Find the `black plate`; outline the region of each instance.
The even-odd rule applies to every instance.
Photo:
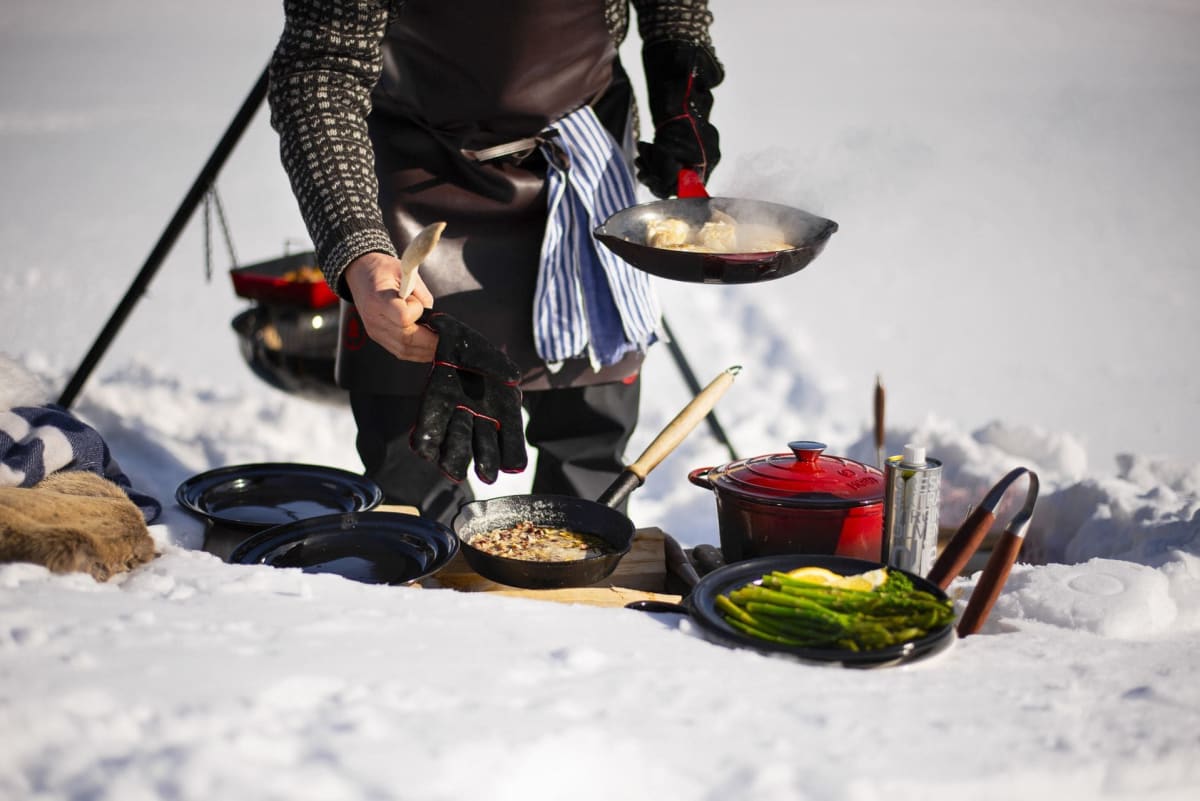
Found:
[[[408,514],[392,512],[361,512],[322,516],[270,528],[251,536],[234,549],[228,561],[235,564],[265,564],[277,567],[297,567],[308,573],[330,573],[364,583],[396,585],[410,583],[431,575],[448,563],[459,551],[459,540],[445,525]]]
[[[773,571],[786,571],[805,566],[822,567],[842,575],[853,575],[883,567],[880,563],[846,557],[813,555],[786,555],[761,557],[726,565],[706,575],[696,584],[686,602],[690,614],[707,638],[726,646],[751,648],[766,653],[785,654],[808,661],[835,663],[856,667],[874,667],[907,662],[941,651],[952,643],[955,637],[953,622],[918,639],[885,648],[868,651],[800,647],[774,643],[747,635],[729,626],[715,607],[716,597],[756,580]],[[940,599],[948,598],[941,588],[914,574],[903,571],[916,589],[925,591]]]
[[[593,232],[596,239],[634,267],[662,278],[699,283],[734,284],[759,282],[788,276],[804,268],[821,253],[832,234],[838,230],[838,223],[801,210],[770,202],[730,198],[715,197],[711,198],[673,198],[645,203],[619,211]],[[649,221],[670,217],[683,219],[693,227],[698,227],[711,218],[714,209],[728,214],[740,224],[754,223],[776,228],[793,247],[787,250],[752,253],[700,253],[652,247],[646,243],[646,226]]]
[[[382,503],[382,491],[374,482],[361,475],[330,467],[289,463],[260,463],[223,467],[193,476],[179,485],[176,492],[176,501],[187,510],[210,520],[255,531],[295,521],[329,514],[366,511]]]

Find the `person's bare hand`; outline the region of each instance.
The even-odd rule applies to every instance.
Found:
[[[406,298],[401,298],[399,292],[401,277],[400,260],[380,251],[361,255],[347,266],[344,277],[368,336],[398,358],[409,361],[428,362],[433,360],[438,340],[436,333],[416,323],[424,310],[433,306],[433,297],[419,275],[412,293]]]

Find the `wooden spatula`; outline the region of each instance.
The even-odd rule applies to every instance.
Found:
[[[406,298],[413,290],[417,277],[418,268],[435,248],[446,225],[446,222],[435,222],[422,229],[412,240],[401,255],[401,281],[399,289],[401,298]]]

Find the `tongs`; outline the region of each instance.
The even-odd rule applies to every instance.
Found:
[[[1024,467],[1018,467],[1007,474],[989,491],[979,506],[970,513],[945,547],[926,577],[931,582],[945,590],[978,549],[996,518],[996,509],[1014,482],[1023,475],[1028,476],[1028,488],[1024,503],[1008,524],[992,551],[957,626],[957,634],[961,638],[979,631],[995,603],[1020,552],[1037,500],[1039,481],[1036,473]]]

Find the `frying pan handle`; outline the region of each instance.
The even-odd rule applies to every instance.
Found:
[[[725,370],[687,404],[684,408],[658,435],[635,462],[627,466],[596,501],[615,509],[635,489],[641,486],[649,472],[665,459],[707,415],[732,383],[742,367],[735,365]]]
[[[628,466],[627,470],[644,480],[650,471],[665,459],[707,415],[732,384],[735,378],[741,370],[741,366],[735,365],[725,370],[715,378],[688,403],[684,408],[656,437],[634,463]]]
[[[677,180],[677,197],[682,198],[710,198],[702,179],[696,171],[686,168],[679,169]]]

